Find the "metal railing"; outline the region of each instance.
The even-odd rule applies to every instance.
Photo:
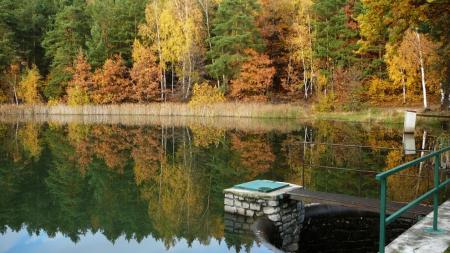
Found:
[[[439,170],[441,158],[441,154],[450,150],[450,146],[437,151],[433,152],[424,156],[391,169],[376,175],[376,180],[380,181],[380,220],[379,243],[379,253],[385,253],[385,238],[386,226],[400,216],[404,212],[417,205],[432,195],[433,195],[433,225],[431,229],[426,230],[431,233],[439,233],[440,230],[437,228],[439,200],[439,190],[450,183],[450,178],[441,183],[439,181]],[[387,178],[396,173],[402,171],[425,161],[434,158],[434,188],[430,190],[401,208],[387,217],[386,216],[386,198]]]

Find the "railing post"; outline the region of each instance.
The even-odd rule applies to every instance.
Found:
[[[386,217],[386,178],[381,178],[380,185],[380,218],[379,239],[379,253],[384,253],[385,251],[385,233],[386,229],[385,225]]]
[[[437,226],[438,220],[438,216],[439,196],[439,178],[440,158],[440,154],[437,154],[435,157],[434,170],[434,184],[435,190],[433,198],[434,199],[433,208],[433,230],[434,232],[438,232],[438,228]]]

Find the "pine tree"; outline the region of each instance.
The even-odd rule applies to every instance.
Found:
[[[111,0],[104,0],[100,1],[93,1],[88,8],[91,18],[91,36],[87,42],[88,50],[88,59],[95,69],[102,65],[106,59],[110,58],[118,54],[122,56],[128,66],[131,66],[131,51],[134,40],[137,36],[138,30],[138,25],[143,21],[144,17],[145,6],[146,0],[123,0],[119,1]]]
[[[316,37],[315,50],[316,57],[321,58],[325,68],[329,71],[334,67],[345,67],[350,65],[355,59],[353,52],[355,48],[355,44],[349,41],[358,35],[347,26],[347,19],[343,8],[346,1],[344,0],[318,0],[313,5],[314,14],[316,15],[315,26]]]
[[[49,75],[48,82],[43,93],[49,98],[60,98],[64,93],[67,83],[71,76],[67,69],[75,60],[78,50],[85,48],[85,41],[89,33],[89,18],[86,14],[83,6],[76,5],[74,6],[68,6],[62,9],[56,16],[56,17],[53,29],[47,32],[42,44],[46,50],[46,56],[52,61],[51,66],[51,71]]]
[[[255,18],[259,9],[259,3],[255,0],[225,0],[220,3],[213,25],[211,42],[212,47],[208,54],[212,62],[206,68],[212,78],[223,81],[223,86],[226,88],[228,81],[238,74],[240,65],[245,59],[245,49],[249,48],[257,50],[261,50],[263,47],[262,39],[256,27]]]

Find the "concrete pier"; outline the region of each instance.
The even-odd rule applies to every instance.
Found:
[[[444,253],[449,246],[450,248],[450,201],[448,200],[439,207],[438,229],[442,230],[442,233],[433,234],[426,232],[425,229],[432,227],[433,216],[433,212],[432,212],[393,241],[385,248],[385,253],[407,253],[411,252],[418,253]]]
[[[255,218],[264,216],[273,223],[278,233],[281,240],[280,248],[287,252],[296,252],[298,249],[298,241],[300,232],[304,218],[304,209],[303,202],[291,199],[287,193],[301,187],[297,185],[289,184],[286,187],[269,192],[263,192],[251,190],[241,189],[235,187],[224,190],[224,211],[235,216],[226,215],[226,229],[240,232],[249,229]]]

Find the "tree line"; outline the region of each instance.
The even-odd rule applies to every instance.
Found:
[[[449,37],[450,4],[443,0],[425,1],[347,0],[81,0],[0,0],[0,103],[38,103],[99,104],[140,103],[190,100],[194,89],[199,90],[198,94],[217,94],[212,96],[235,101],[312,102],[321,110],[357,110],[371,103],[380,105],[422,103],[426,109],[430,103],[441,102],[444,108],[448,108],[450,71],[448,67],[450,58]],[[201,98],[195,101],[212,102]]]

